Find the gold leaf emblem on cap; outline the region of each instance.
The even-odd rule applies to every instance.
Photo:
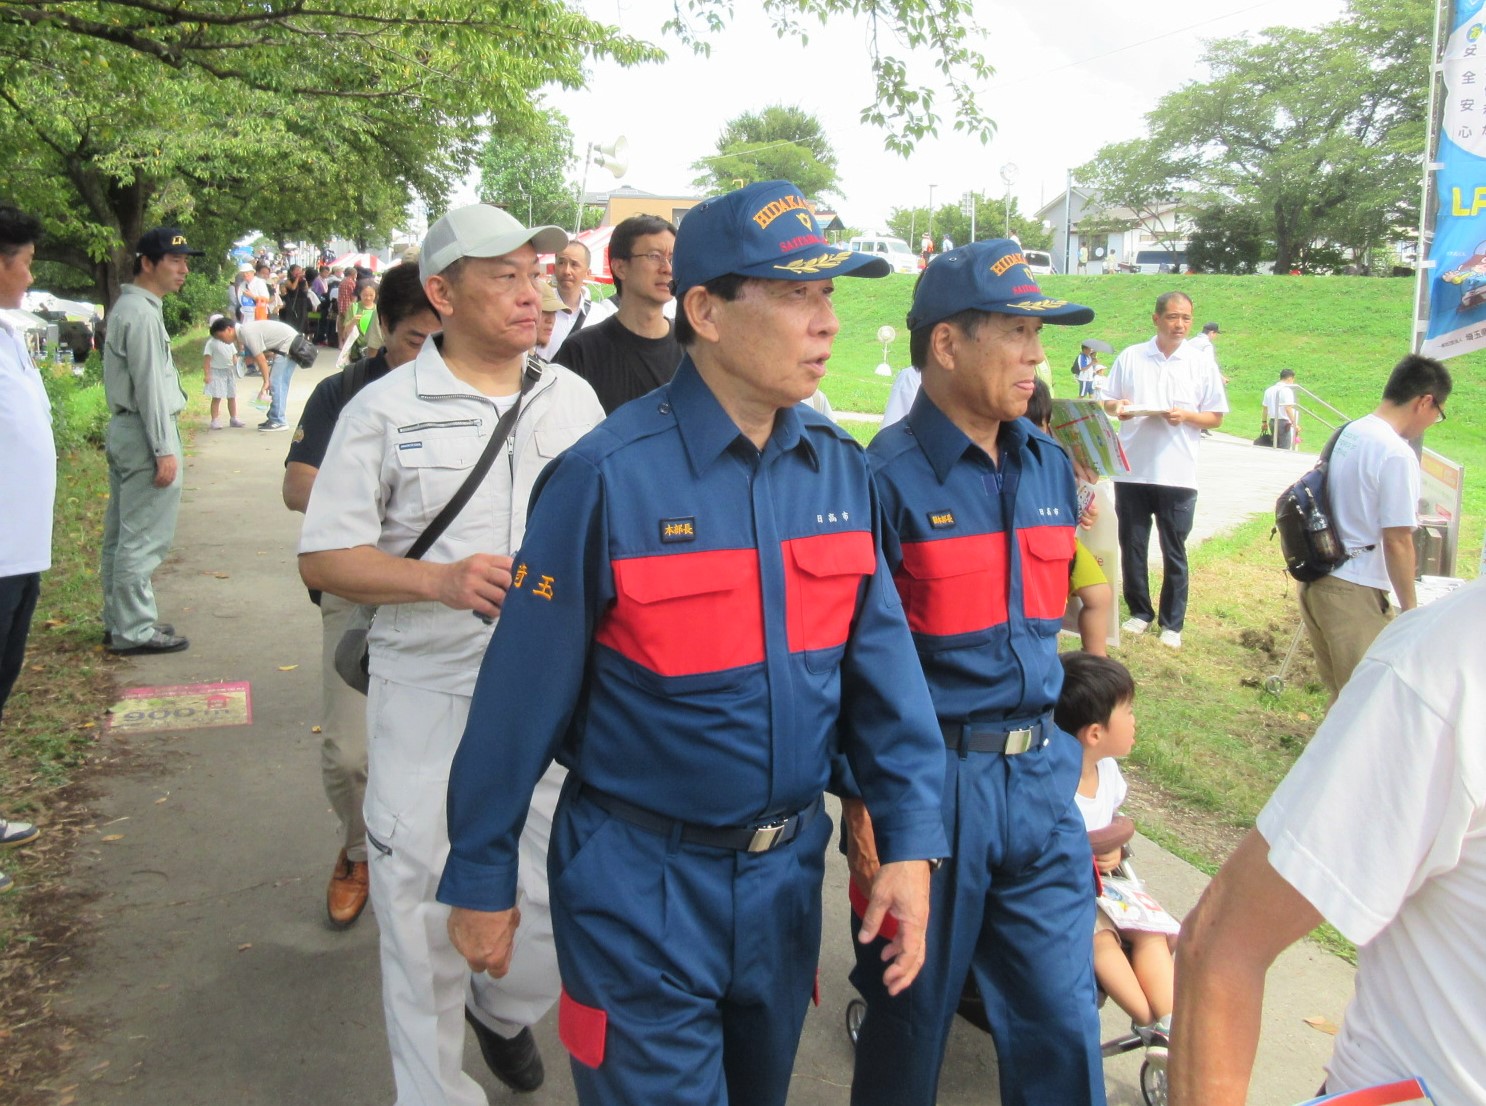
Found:
[[[837,267],[852,255],[852,250],[835,253],[827,253],[814,258],[799,258],[783,264],[775,264],[774,268],[795,273],[810,274]]]

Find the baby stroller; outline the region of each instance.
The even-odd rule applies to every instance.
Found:
[[[1101,1043],[1101,1055],[1106,1058],[1145,1049],[1145,1057],[1139,1072],[1139,1086],[1146,1106],[1165,1106],[1168,1100],[1167,1083],[1167,1043],[1164,1037],[1151,1033],[1147,1027],[1133,1028],[1129,1031]],[[1089,834],[1094,854],[1101,855],[1120,847],[1124,859],[1112,874],[1123,880],[1123,886],[1143,887],[1130,864],[1130,843],[1134,834],[1134,824],[1128,817],[1118,814],[1110,827]],[[956,1012],[959,1017],[984,1032],[991,1032],[973,973],[968,975]],[[866,1004],[860,997],[848,1002],[845,1019],[848,1038],[855,1047],[866,1011]],[[853,885],[853,912],[859,923],[866,902]],[[1141,890],[1139,896],[1158,912],[1159,907]],[[1103,1007],[1107,997],[1101,989],[1098,994],[1099,1007]]]

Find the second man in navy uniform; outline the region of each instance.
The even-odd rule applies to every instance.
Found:
[[[877,819],[879,869],[863,929],[870,939],[889,910],[902,920],[882,974],[893,992],[908,986],[922,961],[931,862],[947,852],[939,807],[943,749],[899,601],[881,556],[875,499],[864,454],[848,435],[798,404],[818,388],[839,325],[830,303],[834,276],[886,274],[885,262],[828,245],[801,193],[777,180],[708,200],[689,211],[674,244],[679,341],[687,352],[672,382],[620,408],[545,472],[449,783],[450,853],[438,897],[453,907],[450,933],[475,970],[504,971],[515,926],[516,844],[531,787],[554,754],[570,770],[550,844],[552,905],[563,985],[559,1024],[582,1103],[784,1103],[819,958],[821,885],[831,824],[821,807],[839,746]]]
[[[879,433],[868,451],[885,514],[883,546],[914,635],[939,722],[944,824],[955,853],[933,882],[927,961],[913,989],[896,995],[886,986],[878,948],[859,946],[853,980],[868,1004],[856,1051],[852,1103],[932,1106],[946,1040],[968,973],[980,988],[997,1052],[1002,1103],[1008,1106],[1082,1106],[1105,1102],[1091,953],[1094,903],[1092,856],[1074,799],[1081,766],[1081,747],[1051,720],[1063,677],[1056,642],[1068,592],[1077,515],[1073,469],[1065,452],[1023,417],[1043,353],[1039,335],[1044,322],[1081,325],[1094,317],[1090,308],[1043,296],[1016,242],[992,239],[944,253],[921,276],[908,318],[912,362],[922,370],[922,387],[906,419]],[[843,801],[853,885],[865,886],[875,871],[873,802]]]

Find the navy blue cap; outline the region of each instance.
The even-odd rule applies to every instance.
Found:
[[[204,251],[191,247],[180,230],[172,227],[159,227],[146,232],[139,240],[136,246],[136,254],[146,256],[157,256],[167,254],[179,254],[191,256],[204,256]]]
[[[846,275],[880,277],[892,271],[887,259],[830,245],[826,240],[803,194],[791,182],[778,180],[753,184],[703,201],[684,214],[674,245],[673,278],[678,299],[689,289],[725,275],[798,281],[823,280]]]
[[[1086,324],[1094,319],[1094,311],[1088,307],[1043,295],[1018,243],[1008,239],[995,239],[972,243],[943,254],[931,261],[919,279],[906,323],[910,331],[931,326],[966,310],[1040,318],[1050,323],[1069,325]]]

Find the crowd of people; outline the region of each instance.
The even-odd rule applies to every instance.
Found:
[[[1171,1056],[1173,1103],[1241,1102],[1267,961],[1323,914],[1385,946],[1359,977],[1379,982],[1339,1042],[1331,1090],[1421,1069],[1465,1103],[1486,1097],[1486,1070],[1443,994],[1456,957],[1425,948],[1426,894],[1480,903],[1486,761],[1456,733],[1472,697],[1459,659],[1419,660],[1477,613],[1479,586],[1389,630],[1388,585],[1412,607],[1410,438],[1443,416],[1451,379],[1437,361],[1407,357],[1392,374],[1378,410],[1340,433],[1332,462],[1352,571],[1302,588],[1301,604],[1337,709],[1198,909],[1174,971],[1168,935],[1123,924],[1099,904],[1099,878],[1119,866],[1119,847],[1091,847],[1115,822],[1127,789],[1115,762],[1133,747],[1135,682],[1103,652],[1112,592],[1077,536],[1090,517],[1084,473],[1050,434],[1041,328],[1089,324],[1093,309],[1043,294],[1014,240],[951,244],[919,275],[908,316],[912,376],[866,452],[815,407],[838,324],[830,299],[836,278],[886,276],[885,260],[831,246],[797,188],[774,180],[701,202],[680,225],[639,215],[615,227],[608,259],[617,295],[594,304],[585,245],[482,204],[450,211],[381,283],[244,272],[203,353],[214,426],[243,356],[265,379],[269,431],[286,425],[290,343],[332,304],[343,365],[313,390],[285,459],[283,502],[304,515],[298,567],[323,620],[323,785],[343,828],[325,900],[331,926],[349,928],[371,901],[378,917],[384,1013],[398,1103],[485,1103],[462,1063],[467,1025],[493,1075],[519,1093],[540,1087],[546,1072],[531,1029],[554,1005],[581,1102],[785,1102],[820,954],[822,884],[832,829],[822,798],[839,795],[852,907],[853,984],[865,999],[850,1096],[853,1103],[934,1103],[948,1034],[968,978],[979,990],[1007,1104],[1104,1103],[1096,988],[1124,1007],[1143,1043]],[[1192,299],[1176,291],[1156,300],[1153,339],[1122,351],[1106,372],[1089,344],[1074,365],[1081,392],[1115,418],[1130,467],[1114,487],[1129,634],[1158,625],[1162,645],[1181,648],[1199,443],[1229,409],[1210,339],[1191,339]],[[111,494],[103,555],[105,645],[119,654],[174,652],[188,643],[160,621],[149,579],[168,549],[180,500],[180,389],[159,309],[198,253],[174,227],[140,239],[134,277],[111,314],[104,353]],[[13,505],[36,524],[0,545],[0,709],[14,679],[50,542],[50,489],[36,486]],[[55,472],[35,366],[0,332],[7,447]],[[39,224],[0,207],[0,302],[24,291]],[[1420,800],[1401,807],[1405,841],[1377,844],[1354,799],[1380,810],[1396,782]],[[1060,657],[1058,635],[1071,593],[1093,610],[1078,653]],[[1166,570],[1153,607],[1145,565],[1154,522]],[[1383,750],[1395,732],[1422,735],[1403,772]],[[1337,862],[1334,822],[1369,844]],[[24,844],[36,827],[0,820],[0,844]],[[1395,1048],[1393,1002],[1420,1023]]]

